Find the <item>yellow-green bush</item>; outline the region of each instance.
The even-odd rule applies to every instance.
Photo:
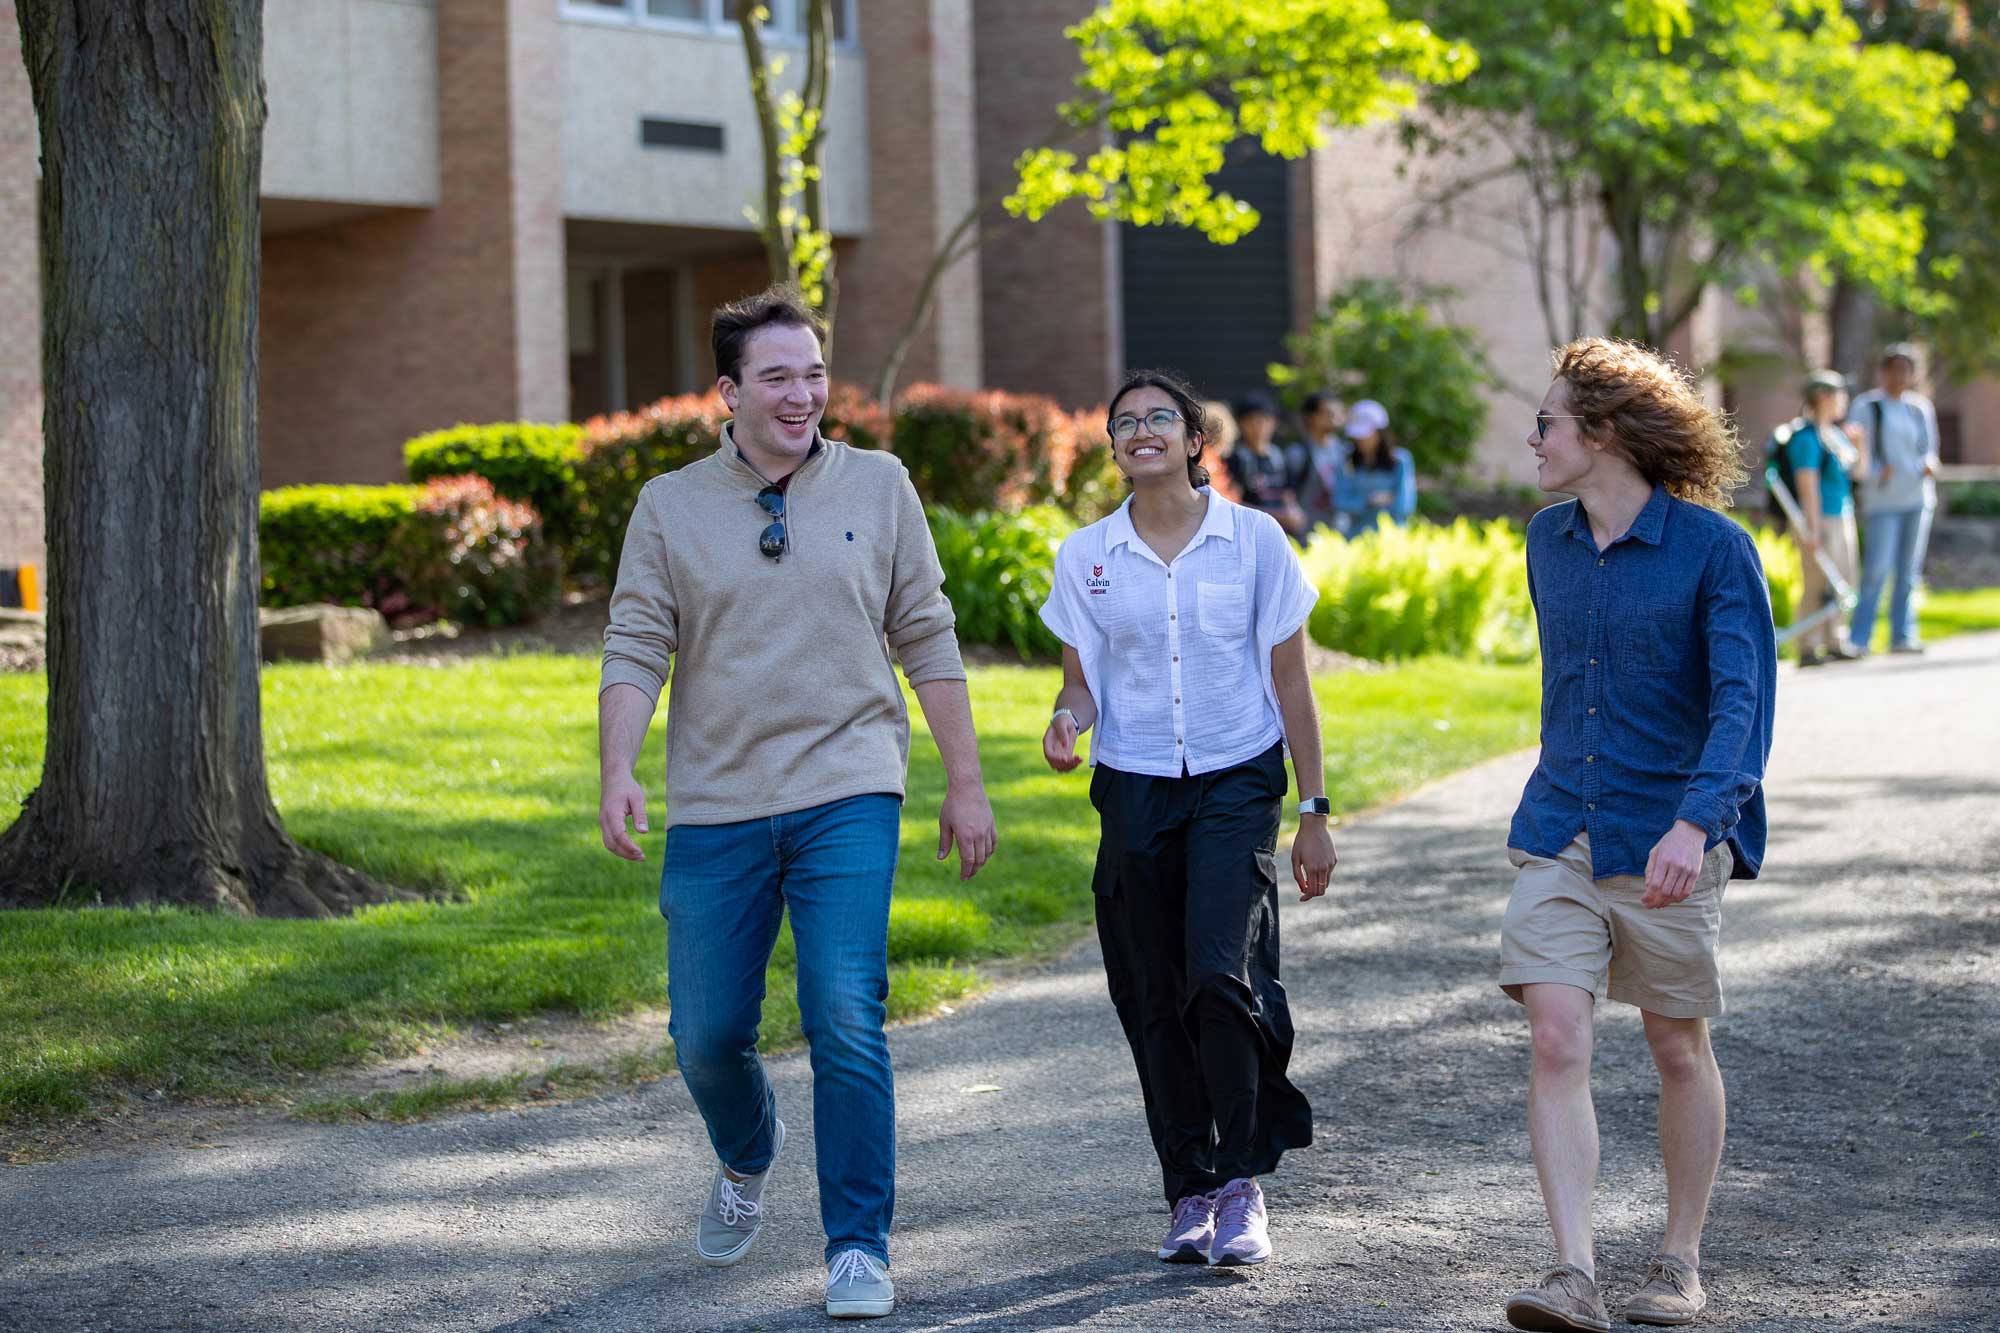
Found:
[[[1774,623],[1780,628],[1788,626],[1796,616],[1803,597],[1803,576],[1800,555],[1794,542],[1768,525],[1749,527],[1769,584]]]
[[[1523,661],[1535,655],[1536,641],[1526,580],[1523,531],[1503,519],[1481,524],[1460,518],[1447,527],[1418,522],[1399,528],[1385,519],[1380,527],[1351,540],[1326,532],[1315,538],[1302,557],[1308,577],[1320,594],[1307,626],[1311,638],[1322,646],[1364,658],[1387,660],[1437,654],[1501,661]]]

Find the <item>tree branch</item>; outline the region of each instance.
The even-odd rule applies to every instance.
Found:
[[[774,284],[794,281],[791,239],[781,220],[783,192],[778,123],[761,33],[761,18],[766,11],[760,3],[741,3],[737,15],[746,54],[753,103],[760,128],[764,181],[764,212],[759,221]]]

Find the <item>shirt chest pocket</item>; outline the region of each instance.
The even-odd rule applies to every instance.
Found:
[[[1634,675],[1679,676],[1687,670],[1694,651],[1694,607],[1690,604],[1642,606],[1625,620],[1620,665]]]
[[[1223,639],[1241,639],[1248,633],[1249,623],[1247,590],[1241,584],[1202,582],[1197,584],[1197,605],[1200,628],[1207,636]]]

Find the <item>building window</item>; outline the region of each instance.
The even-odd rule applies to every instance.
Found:
[[[559,13],[565,17],[721,34],[736,31],[738,0],[556,0]],[[803,41],[808,27],[810,0],[760,0],[771,13],[767,28],[773,40],[783,43]],[[850,45],[855,39],[857,0],[832,0],[832,31],[835,42]]]

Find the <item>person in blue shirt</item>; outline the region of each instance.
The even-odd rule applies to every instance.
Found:
[[[1346,441],[1341,462],[1334,479],[1333,502],[1335,527],[1344,535],[1356,536],[1375,528],[1381,515],[1387,514],[1397,525],[1406,524],[1416,509],[1415,465],[1408,450],[1393,444],[1388,434],[1390,420],[1386,409],[1374,399],[1362,399],[1349,409],[1345,430]]]
[[[1763,859],[1767,824],[1761,784],[1771,743],[1776,649],[1767,583],[1750,533],[1720,511],[1743,476],[1735,434],[1672,363],[1633,343],[1588,338],[1555,353],[1556,375],[1528,434],[1541,490],[1575,497],[1538,512],[1527,529],[1527,570],[1542,652],[1541,753],[1509,829],[1509,858],[1518,873],[1502,922],[1500,986],[1527,1009],[1532,1049],[1528,1099],[1530,1140],[1558,1261],[1506,1305],[1516,1328],[1606,1330],[1610,1322],[1596,1284],[1591,1215],[1599,1145],[1590,1085],[1595,1005],[1604,997],[1637,1006],[1660,1081],[1659,1134],[1667,1187],[1666,1233],[1625,1318],[1634,1322],[1686,1324],[1703,1308],[1698,1246],[1724,1137],[1724,1092],[1706,1025],[1723,1008],[1716,958],[1723,890],[1731,878],[1755,878]]]
[[[1857,576],[1857,547],[1852,506],[1851,474],[1860,468],[1865,437],[1857,427],[1836,425],[1847,411],[1846,380],[1837,371],[1816,371],[1806,382],[1803,415],[1782,428],[1784,457],[1804,525],[1793,534],[1802,559],[1803,585],[1800,607],[1802,615],[1817,609],[1832,596],[1829,583],[1820,563],[1821,554],[1847,584],[1853,585]],[[1838,614],[1799,634],[1799,667],[1810,668],[1832,661],[1853,660],[1864,654],[1847,642]]]

